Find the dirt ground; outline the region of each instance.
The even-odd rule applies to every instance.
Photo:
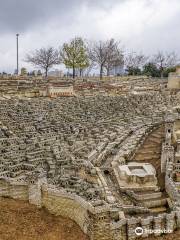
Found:
[[[9,199],[7,198],[0,198],[0,240],[89,240],[89,238],[83,233],[78,225],[69,219],[54,216],[44,209],[38,209],[34,206],[27,203],[27,202]],[[168,235],[164,235],[160,237],[148,237],[148,240],[180,240],[180,231],[176,232]]]
[[[0,240],[88,240],[89,238],[83,233],[78,225],[72,221],[66,218],[53,216],[44,209],[38,209],[34,206],[27,203],[23,201],[18,201],[6,198],[0,198]]]

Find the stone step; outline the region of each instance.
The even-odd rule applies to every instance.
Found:
[[[134,160],[141,161],[149,160],[153,160],[154,161],[159,160],[160,156],[158,155],[136,155],[134,158]]]
[[[135,192],[135,194],[134,198],[139,201],[143,201],[151,199],[151,200],[153,199],[162,198],[162,195],[163,193],[159,191],[156,192],[152,191],[148,191],[146,192]]]
[[[150,152],[137,152],[136,156],[140,157],[139,156],[145,157],[148,156],[150,157],[151,155],[153,159],[155,155],[155,157],[160,157],[161,155],[161,153],[159,152],[152,152],[148,151]]]
[[[153,149],[147,149],[149,148],[145,149],[142,149],[137,152],[137,154],[147,154],[145,155],[150,154],[161,154],[161,152],[158,148],[158,151],[156,148],[152,150]]]
[[[144,143],[144,145],[142,145],[140,149],[147,148],[152,149],[156,148],[159,149],[163,148],[161,146],[161,144],[154,143],[146,141],[148,142]]]
[[[142,201],[142,203],[145,207],[152,208],[165,206],[167,203],[167,199],[162,197],[163,198],[151,199],[150,199]]]
[[[152,208],[150,209],[152,213],[163,213],[167,211],[167,208],[164,206],[160,207],[158,207]]]
[[[152,133],[150,136],[160,139],[158,138],[164,138],[164,131],[163,133],[159,132],[155,132],[157,133]]]
[[[162,138],[158,138],[150,136],[146,141],[146,145],[148,143],[154,143],[161,144],[162,142]]]

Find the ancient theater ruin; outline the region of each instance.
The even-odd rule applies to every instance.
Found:
[[[39,208],[44,207],[52,214],[64,216],[75,221],[91,240],[130,240],[142,237],[155,236],[174,232],[180,228],[180,102],[179,85],[168,83],[167,79],[135,78],[101,82],[93,80],[71,82],[58,84],[58,88],[53,87],[58,83],[54,80],[31,79],[27,77],[23,79],[11,78],[6,79],[1,76],[0,84],[0,196],[25,200]],[[180,78],[177,71],[176,80]],[[48,95],[50,89],[53,95]],[[63,90],[68,94],[62,95]]]

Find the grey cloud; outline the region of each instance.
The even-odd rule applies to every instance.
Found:
[[[1,3],[0,10],[0,31],[1,33],[5,32],[24,31],[28,31],[28,28],[30,28],[34,25],[38,24],[40,22],[44,23],[46,22],[51,18],[57,15],[59,15],[63,20],[63,16],[65,16],[70,15],[70,14],[75,6],[75,4],[74,6],[75,1],[71,1],[51,0],[6,0]],[[81,1],[77,0],[76,2],[80,2]]]
[[[47,23],[51,18],[59,17],[60,21],[59,22],[60,25],[69,23],[75,19],[78,14],[78,11],[83,4],[86,4],[90,8],[96,7],[97,8],[102,8],[107,10],[113,6],[113,3],[117,3],[119,1],[111,0],[2,0],[0,7],[0,33],[15,32],[24,32],[30,30],[34,25],[43,24]],[[124,0],[120,0],[121,3]]]

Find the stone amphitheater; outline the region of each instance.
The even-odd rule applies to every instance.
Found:
[[[168,80],[156,79],[146,79],[142,78],[119,81],[108,81],[100,83],[95,80],[91,81],[77,81],[74,85],[74,95],[70,97],[40,97],[39,92],[49,83],[41,80],[23,79],[6,79],[1,77],[0,84],[0,196],[29,201],[39,208],[45,207],[50,213],[67,217],[75,221],[91,240],[126,240],[171,233],[180,228],[180,103],[179,88],[168,87]],[[51,85],[58,80],[50,79]]]

